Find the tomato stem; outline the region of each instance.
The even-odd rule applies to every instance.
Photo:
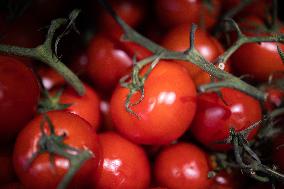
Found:
[[[49,29],[48,32],[46,39],[44,43],[34,48],[27,48],[0,44],[0,52],[4,54],[12,55],[23,56],[38,60],[44,63],[45,63],[54,69],[61,75],[62,75],[69,84],[77,91],[79,95],[83,95],[84,93],[84,89],[83,85],[77,76],[66,66],[61,62],[53,52],[52,49],[52,42],[54,39],[55,33],[62,25],[67,23],[67,19],[66,19],[58,18],[60,19],[53,20]]]

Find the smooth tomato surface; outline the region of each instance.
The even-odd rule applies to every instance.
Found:
[[[33,116],[36,112],[36,109],[40,94],[39,87],[36,76],[34,74],[24,63],[14,58],[0,55],[0,60],[0,140],[9,141],[13,140],[16,135],[25,125]]]
[[[163,25],[168,26],[173,26],[181,24],[185,24],[190,25],[193,23],[203,25],[207,28],[212,27],[216,22],[218,18],[220,11],[221,5],[219,0],[213,0],[211,9],[201,0],[156,0],[155,5],[155,9],[157,13],[157,17],[159,18]]]
[[[176,139],[182,135],[190,125],[194,115],[196,106],[196,95],[195,86],[184,68],[179,65],[164,61],[160,61],[152,71],[145,83],[144,87],[145,91],[145,97],[139,104],[131,107],[132,110],[138,115],[140,119],[126,111],[124,103],[129,90],[119,86],[115,90],[111,99],[111,115],[116,128],[121,134],[137,143],[144,144],[163,144],[168,143]],[[140,98],[140,94],[136,93],[131,99],[132,104]]]
[[[70,167],[70,163],[68,159],[54,154],[54,167],[52,166],[51,159],[51,154],[46,152],[39,154],[29,165],[28,163],[31,159],[33,154],[37,152],[39,140],[42,134],[40,129],[40,125],[43,119],[43,116],[39,116],[34,119],[22,130],[17,139],[14,150],[13,161],[16,172],[23,185],[28,188],[39,188],[50,189],[55,188],[59,183]],[[54,126],[55,132],[57,135],[61,135],[65,134],[64,143],[80,150],[86,149],[91,151],[93,153],[93,157],[85,162],[69,184],[70,188],[82,188],[89,185],[91,181],[89,175],[96,170],[100,160],[100,149],[97,135],[88,123],[77,115],[71,113],[60,111],[56,111],[52,112],[48,112],[47,114],[51,120]],[[46,122],[44,127],[45,133],[50,133]]]
[[[222,144],[218,144],[218,142],[222,142],[229,137],[229,129],[233,128],[237,131],[243,130],[260,120],[262,116],[261,109],[259,102],[251,97],[241,92],[232,89],[226,88],[222,88],[221,93],[224,101],[219,97],[217,93],[204,93],[199,95],[197,99],[197,111],[193,122],[191,131],[196,139],[207,147],[214,150],[226,150],[230,149],[230,145]],[[257,132],[258,128],[254,128],[249,135],[250,140]]]
[[[195,39],[194,44],[196,49],[206,60],[211,62],[218,58],[224,51],[222,45],[218,42],[216,38],[215,38],[205,31],[198,29],[195,34]],[[188,25],[182,25],[175,27],[168,32],[164,37],[163,41],[161,43],[164,47],[171,50],[178,51],[182,52],[188,49],[190,45],[190,33]],[[210,75],[197,66],[191,63],[183,61],[174,61],[177,62],[186,68],[196,85],[206,84],[210,82]],[[225,68],[226,72],[230,70],[230,64],[228,61]]]
[[[95,91],[90,87],[84,83],[85,93],[83,96],[78,95],[78,94],[74,89],[70,88],[70,87],[63,91],[62,95],[60,97],[60,103],[65,104],[72,104],[71,106],[66,109],[66,111],[76,114],[90,123],[93,129],[97,130],[99,126],[100,122],[100,101],[99,97]]]
[[[143,148],[133,143],[122,137],[116,133],[112,132],[107,132],[99,135],[99,138],[102,149],[102,162],[100,168],[96,177],[95,188],[121,189],[131,188],[132,189],[145,189],[149,186],[150,182],[150,164],[146,154],[143,149]]]
[[[179,143],[169,146],[162,150],[155,160],[154,169],[154,174],[156,182],[161,186],[168,188],[175,189],[182,189],[186,188],[199,189],[204,189],[209,187],[212,181],[207,176],[210,169],[208,162],[208,158],[207,154],[198,147],[193,144],[185,143]]]

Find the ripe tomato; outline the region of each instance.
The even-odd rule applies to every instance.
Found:
[[[79,116],[89,122],[93,129],[96,130],[98,129],[100,121],[100,101],[99,97],[96,93],[92,88],[85,84],[84,83],[85,93],[83,96],[78,95],[78,94],[73,88],[69,87],[63,91],[62,95],[60,97],[60,103],[63,104],[73,104],[66,109],[65,110],[71,113],[73,113]]]
[[[130,107],[140,118],[140,119],[126,111],[125,104],[126,97],[129,92],[129,89],[118,86],[114,92],[111,101],[111,115],[116,128],[122,134],[129,139],[137,143],[144,144],[166,144],[180,137],[187,129],[189,127],[195,113],[196,101],[196,94],[195,87],[191,79],[184,68],[178,65],[164,61],[160,61],[152,71],[149,76],[144,85],[145,93],[144,99],[137,105]],[[131,101],[133,103],[137,101],[141,95],[137,93],[132,96]],[[147,69],[145,67],[143,74]]]
[[[42,135],[40,127],[43,119],[42,114],[34,119],[20,132],[15,145],[13,157],[13,161],[16,172],[20,180],[25,187],[33,189],[34,188],[39,188],[48,189],[55,188],[59,183],[70,167],[70,161],[64,157],[58,155],[54,155],[52,160],[50,153],[44,152],[36,156],[30,164],[28,164],[32,157],[39,149],[39,142]],[[100,158],[100,149],[97,135],[88,123],[77,115],[70,113],[61,111],[47,112],[47,114],[54,125],[55,134],[59,136],[65,135],[63,142],[68,145],[79,150],[88,150],[93,153],[93,157],[84,162],[82,166],[75,175],[69,185],[73,188],[84,188],[85,185],[89,185],[91,181],[89,176],[94,171],[96,171]],[[44,125],[44,131],[47,133],[51,133],[46,122]]]
[[[210,187],[210,189],[237,189],[242,187],[240,187],[242,183],[240,179],[235,177],[237,176],[233,175],[233,173],[229,173],[224,170],[220,171],[222,172],[217,173],[217,175],[213,178],[213,183]],[[237,179],[239,180],[236,180]]]
[[[220,0],[213,0],[211,7],[201,0],[156,0],[155,5],[155,11],[157,12],[157,16],[162,24],[167,27],[170,27],[181,24],[185,24],[189,25],[193,23],[203,25],[207,28],[210,28],[217,22],[220,11],[221,5]]]
[[[193,144],[185,143],[178,143],[173,145],[169,146],[162,150],[155,160],[154,169],[154,176],[157,183],[161,186],[173,189],[182,189],[186,188],[199,189],[203,189],[208,188],[212,182],[208,177],[208,172],[210,171],[210,167],[208,163],[208,157],[206,153],[199,148]]]
[[[110,3],[115,12],[129,25],[132,27],[137,27],[141,22],[145,16],[146,12],[146,7],[144,2],[140,0],[111,0]],[[99,28],[103,33],[107,33],[115,37],[119,37],[123,34],[123,30],[122,29],[116,22],[109,13],[105,11],[101,11],[101,12],[98,18],[99,20]]]
[[[266,81],[271,74],[279,72],[284,71],[284,65],[281,59],[277,49],[277,44],[282,51],[284,50],[284,44],[271,42],[262,42],[258,43],[248,43],[243,45],[233,54],[231,59],[233,68],[239,75],[243,75],[247,74],[251,75],[254,80],[261,82]],[[241,28],[247,36],[262,36],[269,35],[265,32],[252,32],[251,29],[258,27],[265,27],[264,23],[259,19],[255,17],[248,17],[247,20],[240,23]],[[282,26],[279,30],[279,32],[283,33],[284,29]]]
[[[267,99],[264,104],[266,109],[269,111],[271,111],[279,107],[284,105],[284,91],[278,88],[276,88],[270,87],[266,89],[267,94],[268,92]]]
[[[148,187],[150,183],[150,164],[144,151],[143,148],[127,140],[115,133],[111,132],[107,132],[99,135],[99,139],[101,144],[102,150],[102,161],[100,169],[95,177],[95,188],[121,189],[130,188],[144,189]]]
[[[222,45],[212,36],[208,33],[200,29],[198,29],[195,34],[195,39],[194,43],[195,47],[204,58],[208,61],[214,61],[220,55],[224,52]],[[189,25],[181,25],[176,27],[171,30],[165,35],[163,40],[161,44],[166,48],[171,50],[183,52],[189,48],[190,44],[189,36],[190,36]],[[175,61],[182,65],[188,70],[189,74],[192,78],[196,85],[206,84],[210,82],[210,75],[204,71],[194,64],[182,61]],[[229,61],[226,65],[225,70],[229,71],[230,69]]]
[[[99,88],[106,92],[111,92],[117,84],[120,78],[128,73],[129,69],[133,66],[132,59],[135,53],[138,59],[139,60],[148,56],[150,52],[134,43],[116,41],[116,39],[112,40],[105,36],[101,35],[96,35],[92,40],[89,45],[88,52],[88,56],[89,62],[87,66],[87,72],[88,76],[95,85]]]
[[[192,126],[191,130],[195,138],[204,145],[209,148],[215,150],[223,150],[221,151],[229,150],[231,146],[226,144],[217,144],[217,142],[223,141],[229,137],[229,129],[233,128],[237,131],[243,130],[260,120],[262,116],[261,109],[259,102],[251,97],[241,92],[228,88],[222,88],[220,91],[224,100],[221,99],[217,94],[213,92],[200,94],[197,99],[197,110]],[[258,128],[254,128],[249,135],[250,140],[257,132]]]
[[[40,94],[39,87],[37,80],[35,76],[31,70],[21,62],[14,58],[0,55],[0,141],[9,141],[13,140],[16,135],[25,125],[33,116],[36,112],[36,109]]]
[[[42,81],[42,83],[45,89],[49,90],[54,88],[57,87],[64,85],[66,82],[62,76],[53,69],[46,67],[42,67],[38,69],[37,72],[39,75]]]

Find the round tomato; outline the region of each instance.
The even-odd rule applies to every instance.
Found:
[[[196,106],[196,95],[195,86],[184,68],[179,65],[164,61],[160,61],[152,71],[144,84],[145,94],[144,99],[137,105],[130,107],[136,113],[139,118],[126,111],[125,102],[129,89],[118,86],[114,92],[111,101],[111,113],[114,124],[117,130],[126,137],[137,143],[146,144],[165,144],[177,139],[179,137],[185,132],[190,125],[194,115]],[[141,93],[135,93],[130,100],[133,103],[137,101],[140,97]],[[147,71],[147,66],[141,73]]]
[[[32,120],[20,133],[15,144],[13,158],[13,162],[17,175],[24,186],[31,189],[36,188],[48,189],[56,187],[70,168],[70,161],[65,157],[45,151],[33,157],[40,149],[40,140],[43,135],[41,128],[44,117],[41,115]],[[56,136],[64,136],[62,143],[63,142],[73,148],[80,150],[88,150],[92,153],[92,157],[86,160],[72,179],[71,183],[69,183],[70,188],[84,188],[91,183],[90,175],[97,169],[100,159],[100,148],[97,135],[88,123],[77,115],[71,113],[60,111],[55,111],[53,112],[48,112],[47,115],[53,124]],[[49,135],[50,131],[48,125],[45,121],[43,126],[45,134]],[[72,151],[68,154],[78,155],[78,152]]]
[[[195,39],[194,44],[196,49],[206,60],[211,62],[217,59],[219,55],[223,54],[224,50],[221,44],[212,36],[208,33],[200,29],[195,32]],[[172,29],[165,35],[163,40],[161,44],[166,48],[171,50],[183,52],[189,48],[190,44],[189,36],[190,36],[189,25],[181,25]],[[182,65],[188,70],[189,74],[197,85],[205,84],[210,82],[210,75],[197,66],[191,63],[183,61],[175,61]],[[225,70],[228,71],[231,69],[228,61],[226,64]]]
[[[42,67],[38,69],[37,72],[38,73],[40,77],[44,88],[48,90],[50,90],[50,89],[64,85],[66,82],[62,76],[57,72],[53,69],[46,67]]]
[[[25,125],[33,116],[36,112],[36,109],[38,102],[40,94],[39,86],[36,77],[32,71],[25,65],[17,59],[10,57],[0,55],[0,140],[9,141],[13,140],[16,135]]]
[[[241,180],[234,175],[232,174],[234,173],[228,173],[227,171],[223,170],[217,173],[217,175],[212,178],[213,182],[213,183],[210,187],[210,189],[236,189],[241,188],[242,183]],[[237,179],[239,180],[236,180]]]
[[[253,79],[260,82],[267,81],[270,75],[273,74],[284,71],[284,65],[278,52],[277,45],[283,52],[284,48],[284,44],[272,42],[261,42],[259,43],[248,43],[243,45],[233,54],[231,58],[232,62],[232,66],[234,70],[237,74],[242,75],[246,75],[246,74],[250,75]],[[265,30],[266,26],[261,20],[255,17],[248,17],[247,19],[240,23],[241,28],[247,36],[264,36],[269,35]],[[253,32],[252,29],[259,27],[263,29],[257,32]],[[279,33],[284,33],[284,28],[280,26]]]
[[[169,146],[162,150],[155,160],[154,169],[154,176],[157,183],[161,186],[173,189],[182,189],[186,188],[199,189],[203,189],[208,188],[212,182],[208,177],[208,172],[210,171],[210,167],[208,161],[208,157],[206,153],[199,148],[193,144],[185,143],[178,143],[173,145]]]
[[[198,96],[197,101],[197,111],[193,122],[191,131],[196,139],[201,143],[207,147],[214,150],[229,150],[232,145],[224,144],[218,144],[218,142],[222,142],[229,137],[229,132],[230,128],[234,128],[237,132],[245,129],[255,123],[261,120],[262,116],[261,108],[259,102],[251,97],[243,93],[233,89],[227,88],[223,88],[220,90],[222,98],[218,94],[213,92],[209,93],[203,93]],[[254,128],[249,135],[250,140],[257,132],[258,128]]]
[[[68,104],[72,105],[70,106],[66,109],[65,110],[72,113],[76,114],[90,123],[93,129],[97,130],[99,126],[100,120],[100,101],[99,97],[96,93],[92,88],[85,84],[84,83],[85,93],[83,96],[78,95],[78,94],[74,89],[70,87],[64,90],[61,96],[60,97],[59,103],[64,104]]]
[[[99,88],[106,92],[111,92],[115,87],[122,76],[126,75],[133,64],[132,59],[135,53],[137,55],[137,59],[139,60],[148,56],[150,52],[140,46],[136,44],[129,42],[121,42],[116,39],[111,39],[108,37],[101,35],[96,35],[91,41],[89,45],[88,52],[88,58],[89,62],[87,66],[87,72],[88,76],[95,85]]]
[[[95,177],[95,188],[121,189],[130,188],[140,189],[144,189],[148,187],[150,183],[150,164],[144,151],[143,148],[127,140],[115,133],[111,132],[107,132],[99,135],[99,140],[101,144],[102,152],[102,161],[100,169]]]
[[[207,5],[204,1],[200,0],[155,0],[155,8],[158,17],[163,25],[169,27],[181,24],[185,24],[189,25],[193,23],[198,24],[201,26],[205,26],[205,28],[210,28],[217,22],[220,11],[221,5],[220,0],[213,0],[211,5]]]

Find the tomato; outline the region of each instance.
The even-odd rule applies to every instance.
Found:
[[[217,173],[217,175],[213,178],[213,183],[210,187],[210,189],[235,189],[242,188],[240,187],[242,183],[240,182],[239,178],[234,177],[233,173],[228,173],[227,171],[223,170]],[[237,179],[239,180],[236,180]]]
[[[256,16],[261,18],[265,18],[272,3],[272,0],[259,0],[255,2],[252,1],[252,3],[243,9],[238,15],[239,16],[246,16],[251,15]],[[228,11],[233,8],[237,6],[241,3],[241,0],[223,0],[222,2],[222,6],[225,11]]]
[[[144,6],[144,2],[140,0],[111,0],[110,3],[115,12],[129,25],[132,27],[137,27],[141,22],[145,16],[147,8]],[[123,34],[123,30],[122,29],[116,22],[109,13],[105,11],[101,11],[101,12],[98,18],[99,20],[99,28],[103,33],[107,33],[115,37],[119,37]]]
[[[0,154],[0,160],[1,164],[0,169],[0,185],[6,184],[15,180],[15,175],[12,160],[12,154],[10,152],[6,151],[1,151]],[[1,185],[0,187],[1,189]]]
[[[184,68],[176,64],[164,61],[160,61],[152,71],[144,84],[145,94],[144,99],[137,105],[130,107],[139,117],[139,119],[135,116],[126,111],[125,104],[126,97],[129,93],[129,89],[118,86],[114,92],[111,101],[111,113],[114,124],[117,130],[123,135],[134,142],[142,144],[166,144],[180,137],[187,129],[189,127],[194,115],[196,106],[196,93],[194,84]],[[140,97],[140,93],[137,93],[132,96],[131,101],[133,103],[137,101]],[[143,72],[147,71],[146,67]]]
[[[40,153],[34,158],[30,164],[27,162],[31,161],[32,156],[39,150],[39,142],[42,135],[40,127],[44,117],[41,115],[33,119],[19,134],[15,146],[13,156],[13,163],[18,177],[25,187],[30,188],[39,188],[48,189],[55,188],[59,183],[70,167],[70,161],[64,157],[57,155],[53,155],[53,161],[51,154],[47,152]],[[54,126],[54,129],[57,136],[65,135],[63,142],[68,145],[79,150],[89,150],[93,154],[92,158],[85,161],[73,178],[69,185],[73,188],[85,188],[84,185],[90,185],[91,180],[89,175],[97,169],[100,159],[100,148],[97,135],[88,123],[77,115],[71,113],[60,111],[56,111],[52,112],[48,112],[47,114]],[[45,121],[44,126],[43,125],[45,133],[49,133],[48,124]],[[77,154],[72,151],[73,155]]]
[[[284,134],[282,133],[280,134],[274,138],[273,143],[273,155],[272,155],[274,163],[282,170],[284,170],[284,162],[283,158],[284,156],[284,150],[283,146],[281,147],[284,143]]]
[[[270,87],[266,89],[267,94],[268,92],[267,99],[264,104],[266,109],[269,111],[271,111],[275,109],[284,105],[284,91],[280,89],[271,87]]]
[[[115,87],[122,76],[126,75],[133,64],[132,59],[135,53],[137,55],[137,59],[139,60],[148,56],[151,53],[138,45],[130,42],[124,42],[116,41],[116,39],[111,40],[110,38],[102,35],[96,35],[91,41],[89,45],[88,52],[88,58],[89,62],[87,66],[87,72],[88,76],[95,85],[100,89],[106,92],[106,93],[110,93]]]
[[[173,189],[182,189],[187,188],[202,189],[209,188],[212,181],[208,177],[208,172],[210,171],[210,167],[208,163],[208,157],[206,153],[198,147],[193,144],[187,143],[178,143],[164,148],[155,159],[154,170],[154,176],[157,183],[161,186]]]
[[[99,173],[95,177],[95,188],[121,189],[130,188],[140,189],[145,189],[149,186],[150,182],[150,164],[144,151],[143,148],[127,140],[115,133],[111,132],[107,132],[99,135],[100,142],[102,147],[102,162]]]
[[[9,141],[13,140],[16,135],[25,125],[33,116],[36,112],[36,109],[38,102],[40,94],[39,87],[37,80],[33,72],[26,66],[21,62],[14,58],[0,55],[0,141]]]
[[[208,33],[200,29],[198,29],[195,34],[195,39],[194,43],[195,47],[199,52],[206,60],[211,62],[217,59],[219,55],[223,54],[224,50],[221,44],[212,36]],[[172,29],[165,35],[163,40],[161,44],[166,48],[171,50],[178,51],[182,52],[188,49],[190,45],[190,33],[188,25],[181,25]],[[188,70],[189,74],[193,79],[197,86],[203,84],[211,82],[210,75],[194,64],[183,61],[175,61],[182,65]],[[226,64],[225,70],[228,71],[231,69],[228,61]]]
[[[220,0],[213,0],[211,7],[201,0],[155,0],[155,11],[157,12],[157,16],[162,24],[167,27],[171,27],[176,25],[183,24],[191,25],[193,23],[203,25],[207,28],[210,28],[217,22],[220,11],[221,5]]]
[[[262,116],[261,109],[259,102],[251,97],[243,93],[233,89],[227,88],[222,88],[220,91],[223,98],[219,97],[217,93],[211,92],[200,94],[197,99],[197,111],[193,122],[191,131],[195,138],[201,143],[207,147],[214,150],[220,150],[225,151],[230,149],[231,145],[225,144],[219,144],[216,142],[221,142],[229,137],[229,132],[230,128],[234,128],[237,132],[245,129],[255,123],[261,120]],[[252,139],[257,132],[258,128],[254,128],[249,135],[249,139]]]
[[[115,130],[113,122],[111,118],[110,107],[110,102],[106,100],[102,100],[100,104],[100,110],[102,117],[102,130],[105,131],[113,131]]]
[[[279,72],[284,71],[284,65],[281,59],[277,49],[277,44],[282,51],[284,49],[284,45],[280,43],[268,42],[261,42],[259,43],[248,43],[241,46],[231,57],[233,70],[234,69],[238,75],[243,75],[248,74],[252,76],[253,79],[260,82],[267,81],[271,74]],[[263,28],[265,27],[262,21],[254,17],[249,17],[247,22],[240,23],[242,29],[247,36],[265,36],[270,34],[264,32],[260,32],[256,33],[251,31],[256,25]],[[278,32],[284,33],[284,29],[282,26]]]
[[[63,104],[72,104],[71,106],[66,109],[66,111],[73,113],[79,116],[89,122],[93,129],[96,130],[98,129],[100,121],[100,101],[99,97],[95,91],[90,87],[84,83],[85,93],[83,96],[79,96],[77,92],[72,88],[70,87],[64,90],[61,96],[60,97],[60,103]]]

